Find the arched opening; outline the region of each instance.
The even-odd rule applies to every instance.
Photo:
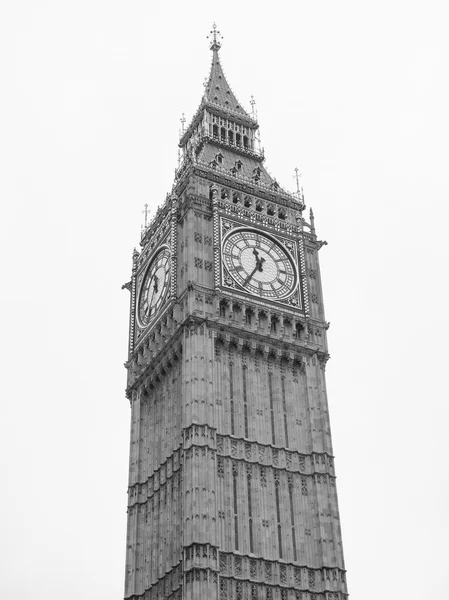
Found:
[[[221,137],[221,139],[222,141],[226,141],[226,131],[224,127],[222,127],[220,131]]]
[[[214,137],[218,137],[218,127],[217,125],[213,125],[213,135]]]
[[[241,146],[241,137],[240,133],[236,133],[236,144],[237,146]]]
[[[295,327],[296,331],[296,338],[299,339],[304,339],[305,333],[305,329],[302,323],[298,322],[297,322]]]
[[[228,131],[228,140],[230,144],[234,144],[234,135],[233,131]]]
[[[248,138],[249,137],[245,136],[243,138],[243,144],[244,148],[248,148]]]

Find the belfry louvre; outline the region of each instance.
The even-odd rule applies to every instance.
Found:
[[[226,80],[219,58],[220,37],[214,26],[211,37],[212,65],[200,106],[179,140],[182,157],[171,192],[143,231],[140,252],[134,250],[131,281],[125,285],[131,294],[127,393],[131,406],[131,422],[125,598],[136,600],[256,600],[343,600],[347,593],[325,377],[328,353],[318,252],[323,244],[317,239],[312,211],[306,220],[303,192],[289,193],[266,171],[259,143],[257,118],[243,109]]]

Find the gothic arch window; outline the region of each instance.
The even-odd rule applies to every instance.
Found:
[[[244,148],[248,148],[248,138],[245,134],[245,136],[243,136],[243,144]]]
[[[259,319],[259,323],[261,328],[266,328],[267,326],[267,314],[265,310],[259,310],[258,317]]]
[[[229,130],[228,133],[228,140],[230,144],[234,144],[234,134],[232,130]]]
[[[269,216],[273,216],[275,212],[274,206],[270,204],[270,205],[267,206],[267,213]]]
[[[240,133],[236,133],[236,144],[237,146],[241,146],[241,137]]]
[[[220,134],[221,134],[220,136],[222,141],[225,141],[226,139],[226,131],[224,127],[221,127]]]
[[[237,160],[235,164],[236,167],[238,171],[241,171],[243,164],[240,160]]]
[[[225,300],[221,300],[219,305],[219,309],[220,317],[225,318],[226,316],[226,302]]]
[[[218,153],[215,158],[216,162],[219,164],[223,164],[223,155],[220,153]]]
[[[299,339],[304,339],[305,329],[302,323],[298,322],[297,322],[295,327],[296,333],[296,338]]]
[[[213,135],[214,137],[218,137],[218,127],[215,123],[213,126]]]
[[[292,331],[292,322],[291,318],[284,316],[283,322],[284,330],[286,334],[287,335],[291,335]]]
[[[252,323],[252,316],[253,312],[251,308],[246,308],[245,315],[245,322],[247,325],[251,325]]]

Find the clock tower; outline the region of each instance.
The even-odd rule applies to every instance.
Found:
[[[211,41],[212,65],[200,106],[178,142],[183,155],[172,190],[142,234],[140,252],[134,251],[131,281],[126,286],[131,292],[127,395],[131,405],[131,420],[125,598],[136,600],[343,600],[347,593],[325,377],[328,353],[318,253],[323,243],[317,239],[312,212],[306,221],[303,195],[287,193],[266,170],[258,139],[258,122],[240,104],[226,80],[219,58],[220,36],[214,27]]]

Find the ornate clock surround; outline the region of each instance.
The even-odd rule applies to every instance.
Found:
[[[145,245],[139,257],[140,259],[135,275],[135,293],[134,310],[135,344],[139,344],[160,320],[172,304],[174,298],[176,298],[176,266],[177,262],[176,251],[176,227],[170,227],[165,235],[161,236],[156,244],[151,244],[146,241]],[[140,297],[144,281],[148,270],[155,258],[164,249],[169,252],[170,267],[166,290],[162,304],[159,308],[156,315],[147,324],[143,324],[138,317]]]
[[[297,240],[281,235],[277,232],[267,230],[259,227],[255,224],[250,224],[232,219],[226,216],[220,215],[219,220],[219,237],[220,259],[220,268],[215,270],[216,276],[216,286],[223,290],[232,291],[232,293],[240,295],[242,299],[252,298],[260,302],[274,303],[275,305],[282,304],[299,310],[303,310],[303,290],[302,263],[300,254],[302,249]],[[255,294],[247,292],[236,282],[234,278],[229,272],[224,262],[223,251],[223,244],[231,232],[240,230],[257,233],[276,242],[292,260],[296,271],[297,281],[291,294],[281,298],[275,298],[261,297]]]

